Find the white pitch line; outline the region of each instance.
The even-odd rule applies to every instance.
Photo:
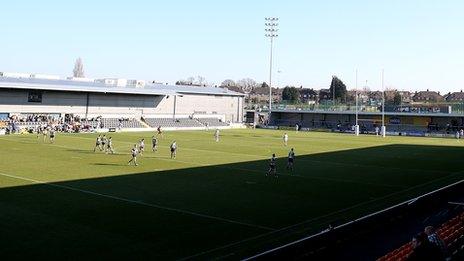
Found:
[[[225,218],[218,217],[205,214],[198,213],[191,211],[173,208],[145,202],[136,200],[129,199],[121,197],[109,195],[82,189],[77,188],[69,186],[56,184],[38,180],[13,175],[0,172],[0,175],[3,176],[15,179],[27,181],[38,184],[48,185],[48,186],[60,188],[92,195],[116,200],[145,206],[181,213],[220,221],[245,226],[271,231],[277,230],[276,229],[264,226],[237,221]]]

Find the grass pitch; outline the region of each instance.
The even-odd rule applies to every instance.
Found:
[[[212,131],[180,132],[166,132],[161,140],[158,153],[151,152],[151,133],[111,133],[116,154],[93,153],[96,134],[59,134],[53,145],[33,135],[0,136],[0,251],[3,257],[45,259],[151,259],[199,259],[222,258],[236,259],[259,252],[321,230],[331,224],[336,225],[386,207],[459,180],[464,177],[462,162],[464,155],[463,143],[450,139],[360,136],[327,133],[289,132],[289,146],[283,147],[282,131],[258,130],[229,130],[221,132],[221,142],[215,143]],[[139,157],[139,166],[127,166],[130,149],[140,138],[145,138],[147,146],[144,155]],[[265,177],[272,152],[279,157],[277,164],[278,178]],[[292,146],[297,154],[294,173],[285,170],[286,155]],[[169,158],[169,143],[175,139],[178,143],[178,154],[175,160]]]

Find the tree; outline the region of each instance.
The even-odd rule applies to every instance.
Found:
[[[206,86],[207,82],[206,82],[204,77],[200,76],[195,77],[197,78],[193,77],[189,77],[185,80],[179,80],[174,84],[177,85],[184,85],[201,86]]]
[[[251,92],[255,87],[256,89],[257,85],[256,81],[250,78],[245,78],[238,81],[237,82],[237,86],[238,86],[246,93],[248,93]]]
[[[262,88],[269,88],[269,85],[265,82],[264,81],[261,85]]]
[[[85,77],[84,74],[83,63],[81,58],[79,57],[75,62],[74,68],[73,71],[73,77],[76,77],[81,78]]]
[[[188,77],[186,81],[183,81],[188,85],[193,85],[195,81],[195,78],[193,77]]]
[[[196,82],[193,83],[196,85],[201,86],[206,85],[206,81],[205,77],[198,75],[197,78]]]
[[[282,92],[282,100],[291,102],[295,102],[294,103],[299,101],[299,92],[297,88],[293,87],[290,87],[288,86],[284,88]]]
[[[330,87],[330,95],[332,99],[336,98],[334,99],[341,101],[345,101],[347,93],[347,89],[345,84],[336,76],[334,76],[333,75],[332,80]],[[335,93],[335,98],[334,96]]]
[[[393,104],[396,105],[401,105],[402,103],[402,97],[400,93],[398,92],[396,92],[394,97],[393,100]]]
[[[230,79],[227,79],[223,81],[220,86],[223,87],[233,87],[237,86],[237,85],[234,80]]]

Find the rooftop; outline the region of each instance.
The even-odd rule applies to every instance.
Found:
[[[0,77],[0,88],[19,89],[47,90],[60,91],[84,92],[101,93],[128,94],[149,95],[171,95],[194,94],[212,95],[231,96],[243,96],[244,94],[228,90],[227,88],[211,87],[204,87],[182,86],[174,85],[152,84],[146,84],[142,87],[138,86],[118,86],[107,84],[103,82],[91,81],[90,82],[82,81],[58,79],[51,79],[12,77]]]

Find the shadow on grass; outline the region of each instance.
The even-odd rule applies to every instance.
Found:
[[[129,164],[125,163],[127,164],[119,163],[121,164],[113,163],[93,163],[90,165],[101,166],[126,166]]]
[[[460,163],[464,155],[462,147],[399,145],[390,145],[361,149],[297,156],[294,173],[285,170],[286,158],[279,158],[277,164],[279,179],[263,177],[268,167],[268,161],[264,160],[116,176],[4,188],[0,189],[0,232],[4,239],[0,247],[3,256],[12,258],[63,259],[79,257],[97,259],[133,258],[148,259],[154,258],[177,259],[201,253],[197,258],[201,259],[227,256],[232,259],[237,259],[323,229],[329,224],[338,224],[383,208],[462,178]],[[38,176],[9,173],[5,180],[16,180],[42,182]],[[126,166],[124,162],[120,164],[106,163],[94,163],[100,166]],[[79,153],[86,153],[82,150],[72,150]]]
[[[86,150],[84,149],[66,149],[66,151],[71,152],[85,154],[101,154],[105,152],[98,150],[94,152],[93,149]]]

